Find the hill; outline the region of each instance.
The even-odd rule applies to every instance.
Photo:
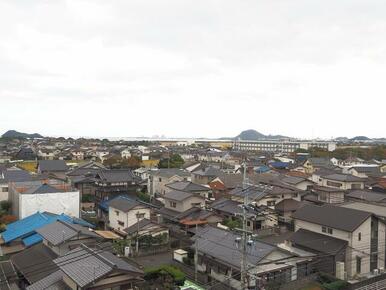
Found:
[[[238,135],[232,139],[247,140],[251,140],[251,141],[255,140],[274,139],[279,139],[288,138],[288,137],[280,135],[265,135],[255,130],[251,129],[243,131]]]
[[[4,138],[44,138],[43,136],[37,133],[30,134],[26,133],[19,132],[14,130],[8,130],[8,131],[4,133],[1,137]]]

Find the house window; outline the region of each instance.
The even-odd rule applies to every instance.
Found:
[[[162,178],[159,178],[159,182],[162,182]]]
[[[361,241],[361,233],[358,233],[358,241]]]
[[[267,206],[274,206],[276,202],[277,201],[271,200],[273,201],[267,201]]]
[[[327,185],[329,186],[338,188],[342,187],[342,183],[335,182],[331,181],[327,181]]]
[[[119,217],[119,211],[116,210],[115,212],[117,217],[118,215]]]
[[[323,226],[322,227],[322,232],[325,233],[327,232],[327,228]]]
[[[201,203],[191,203],[191,206],[194,207],[200,207],[201,205]]]
[[[123,226],[124,226],[124,222],[120,221],[118,221],[118,225]]]
[[[136,216],[138,219],[143,219],[145,217],[145,213],[137,213]]]
[[[358,274],[361,273],[361,257],[357,256],[356,259],[356,271]]]
[[[331,235],[333,234],[333,229],[332,228],[328,228],[328,234],[332,234]]]
[[[176,202],[174,202],[170,201],[169,203],[170,207],[176,208]]]

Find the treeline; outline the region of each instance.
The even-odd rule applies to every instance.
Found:
[[[357,157],[366,160],[376,159],[377,160],[386,160],[386,145],[377,145],[367,148],[354,147],[346,148],[338,148],[334,151],[331,152],[317,148],[315,148],[308,150],[304,150],[300,149],[295,152],[302,153],[309,153],[311,157],[325,157],[332,158],[334,157],[338,159],[344,160],[348,158],[352,158]]]

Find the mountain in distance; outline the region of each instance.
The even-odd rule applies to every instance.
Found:
[[[365,136],[357,136],[352,138],[351,137],[350,141],[367,141],[371,140],[371,139]]]
[[[263,140],[282,139],[287,139],[290,137],[279,135],[265,135],[255,130],[251,129],[243,131],[240,134],[235,137],[226,138],[226,137],[220,139],[242,140],[250,140],[248,141]]]
[[[30,134],[26,133],[19,132],[15,130],[8,130],[8,131],[4,133],[1,137],[4,138],[44,138],[43,136],[37,133]]]

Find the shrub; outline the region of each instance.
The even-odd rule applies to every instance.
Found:
[[[181,286],[184,284],[186,277],[184,273],[178,268],[174,266],[168,265],[162,265],[158,267],[145,268],[145,274],[144,276],[145,280],[154,280],[160,277],[161,276],[165,276],[169,275],[173,278],[175,285]]]
[[[348,285],[346,281],[338,280],[330,283],[326,283],[322,285],[325,289],[332,290],[341,290],[346,289],[347,285]]]

